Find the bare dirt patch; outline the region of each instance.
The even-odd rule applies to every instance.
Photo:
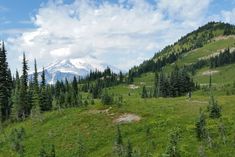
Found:
[[[141,120],[141,117],[137,115],[129,113],[126,113],[120,116],[112,122],[115,122],[113,123],[123,124],[128,123],[137,122]]]
[[[139,86],[132,84],[127,87],[130,89],[138,89],[139,87]]]
[[[213,71],[206,71],[201,74],[204,76],[206,76],[213,75],[219,72],[220,71],[215,70]]]

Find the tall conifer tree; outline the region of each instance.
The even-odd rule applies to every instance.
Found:
[[[19,91],[20,97],[20,101],[19,99],[20,107],[20,113],[19,113],[21,118],[25,118],[25,116],[28,116],[30,112],[30,108],[28,98],[28,64],[24,53],[23,55],[23,61],[22,65],[23,65],[21,80],[20,85],[20,93]]]
[[[10,94],[9,90],[8,73],[8,65],[6,56],[6,52],[4,44],[4,42],[1,42],[0,46],[0,119],[3,120],[8,118],[9,116],[10,109],[9,102]]]
[[[33,85],[33,93],[32,108],[31,112],[32,116],[37,117],[35,118],[40,118],[40,111],[41,113],[40,104],[39,89],[38,79],[37,64],[35,59],[34,64],[34,70]]]

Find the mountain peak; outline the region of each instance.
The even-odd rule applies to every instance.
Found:
[[[119,73],[120,69],[117,68],[111,65],[105,63],[99,60],[94,57],[85,57],[83,58],[77,58],[60,60],[53,63],[45,67],[46,75],[46,79],[49,84],[54,84],[57,80],[62,81],[60,80],[64,80],[67,78],[68,80],[72,80],[74,76],[77,77],[83,77],[87,76],[90,72],[90,71],[94,71],[98,70],[99,71],[103,71],[108,67],[115,73]]]

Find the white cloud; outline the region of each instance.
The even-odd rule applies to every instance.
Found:
[[[177,39],[184,34],[196,28],[201,24],[205,17],[203,16],[211,0],[198,0],[200,1],[187,0],[183,1],[179,0],[160,0],[153,5],[144,0],[119,0],[119,3],[110,3],[106,1],[98,5],[91,0],[76,0],[71,4],[64,4],[63,1],[51,1],[40,8],[32,21],[35,25],[35,29],[27,31],[16,37],[8,40],[8,44],[14,45],[11,52],[20,52],[25,51],[28,56],[37,58],[40,64],[47,64],[52,62],[53,60],[77,57],[93,56],[110,64],[117,65],[122,68],[129,68],[135,64],[139,64],[143,59],[150,58],[154,53]]]
[[[222,11],[221,13],[222,17],[224,20],[226,22],[235,24],[235,7],[233,10],[229,11]]]

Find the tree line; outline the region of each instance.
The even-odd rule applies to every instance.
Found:
[[[36,117],[40,118],[41,112],[49,111],[53,109],[57,109],[71,107],[82,106],[83,102],[78,88],[78,81],[76,77],[74,77],[73,82],[69,83],[66,79],[63,83],[63,81],[57,81],[55,85],[50,85],[46,83],[44,67],[40,77],[37,68],[37,63],[35,59],[34,64],[34,70],[33,79],[29,81],[29,76],[28,72],[29,68],[27,60],[25,54],[23,54],[22,69],[21,76],[17,70],[13,78],[9,68],[7,60],[5,46],[3,42],[0,52],[0,106],[1,110],[0,114],[1,122],[3,122],[9,119],[14,120],[22,120],[29,116]]]
[[[174,70],[169,74],[168,75],[162,71],[158,73],[157,72],[155,73],[154,88],[152,89],[147,89],[144,85],[143,88],[141,97],[143,98],[158,97],[175,97],[184,95],[187,93],[191,94],[190,93],[198,88],[197,84],[196,84],[190,76],[185,68],[178,68],[178,66],[175,66]]]

